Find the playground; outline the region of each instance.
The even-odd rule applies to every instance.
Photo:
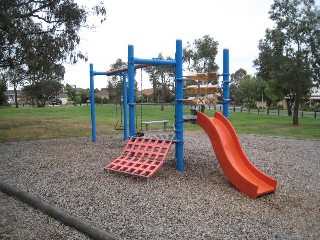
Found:
[[[223,73],[199,73],[182,76],[182,41],[176,40],[176,59],[168,60],[135,58],[132,44],[128,46],[128,67],[111,71],[101,72],[94,71],[93,64],[90,64],[90,79],[91,141],[87,138],[80,138],[2,143],[0,149],[2,160],[1,181],[14,186],[37,197],[48,204],[55,206],[78,218],[89,222],[99,233],[101,229],[122,239],[197,239],[271,238],[290,239],[319,238],[319,155],[319,140],[303,140],[275,137],[265,137],[253,135],[238,135],[229,120],[229,51],[225,49],[223,55]],[[175,96],[173,134],[146,135],[138,131],[134,88],[135,82],[135,70],[151,65],[169,65],[175,67]],[[123,84],[123,112],[123,123],[114,128],[123,131],[123,136],[113,135],[108,137],[96,135],[96,116],[94,94],[94,76],[101,75],[111,76],[115,74],[122,74]],[[80,239],[84,237],[46,217],[42,221],[42,215],[35,216],[37,226],[25,227],[25,218],[21,217],[25,211],[11,214],[6,211],[11,208],[18,209],[21,203],[8,201],[6,196],[1,194],[3,204],[17,204],[17,206],[5,206],[1,211],[10,216],[11,233],[21,237],[40,234],[37,238],[48,238],[47,234],[51,231],[51,239],[59,235],[69,239]],[[213,117],[202,113],[202,109],[207,104],[215,106],[218,94],[216,85],[210,84],[219,76],[223,76],[223,113],[215,112]],[[141,121],[147,131],[153,123],[163,125],[164,132],[170,120],[156,119],[151,121]],[[184,131],[184,125],[188,122],[196,123],[203,129],[193,133]],[[41,235],[43,230],[35,231],[46,222],[50,222],[45,237]],[[189,116],[184,115],[185,105],[196,106]],[[183,86],[186,81],[194,81],[196,85]],[[10,188],[0,184],[2,191],[9,192]],[[184,98],[184,89],[192,96]],[[65,213],[61,213],[62,218],[71,219]],[[4,223],[4,230],[8,230],[8,224]],[[68,225],[76,228],[71,221]],[[25,233],[26,228],[33,233]],[[205,81],[206,85],[199,83]],[[10,192],[18,192],[14,189]]]
[[[99,136],[96,143],[92,143],[91,138],[81,138],[1,143],[0,148],[1,161],[0,175],[2,181],[29,193],[81,219],[88,221],[92,225],[117,235],[122,239],[235,239],[243,238],[256,239],[320,239],[319,215],[320,189],[319,183],[320,165],[320,140],[306,140],[277,137],[267,137],[252,135],[238,135],[244,150],[254,164],[261,170],[277,179],[278,185],[276,192],[253,199],[239,191],[228,181],[221,169],[205,132],[185,133],[185,170],[181,173],[177,173],[173,147],[163,167],[149,180],[118,173],[103,171],[103,167],[119,156],[126,144],[121,135],[104,137]],[[0,192],[0,204],[1,218],[1,233],[6,229],[16,239],[88,239],[87,237],[15,199]]]
[[[150,178],[162,167],[173,143],[175,146],[176,169],[179,173],[184,171],[184,122],[191,122],[196,123],[204,129],[209,138],[220,165],[230,182],[240,191],[255,199],[260,196],[276,191],[277,180],[259,170],[249,159],[244,152],[232,124],[228,121],[229,115],[229,104],[230,100],[229,93],[229,49],[223,49],[223,69],[221,74],[215,72],[199,73],[195,72],[183,75],[182,40],[176,39],[176,46],[175,59],[165,60],[156,58],[144,59],[135,57],[133,45],[128,45],[128,66],[109,71],[95,71],[92,63],[90,63],[90,89],[92,142],[96,142],[96,131],[94,83],[94,77],[101,75],[109,76],[121,74],[122,81],[123,116],[123,139],[128,141],[121,155],[108,165],[104,167],[104,171],[113,171],[140,177]],[[136,114],[135,79],[135,70],[150,66],[173,66],[175,70],[174,87],[174,94],[175,98],[174,105],[175,109],[174,120],[174,137],[148,136],[138,131]],[[217,84],[219,76],[222,76],[223,103],[223,114],[216,111],[212,118],[202,113],[206,105],[216,106],[219,94]],[[149,124],[158,123],[164,123],[164,131],[169,120],[156,120],[149,122],[140,122],[146,124],[146,131]],[[195,107],[191,115],[184,116],[184,104]],[[189,94],[185,99],[184,89]],[[188,81],[196,85],[185,85]],[[142,75],[141,77],[141,91],[142,89]]]

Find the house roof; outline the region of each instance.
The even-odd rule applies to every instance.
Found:
[[[148,88],[150,89],[144,89],[142,90],[142,94],[145,95],[149,96],[149,95],[153,94],[153,88]]]
[[[312,93],[310,99],[311,100],[320,100],[320,89],[315,89],[315,92]]]
[[[6,96],[13,95],[15,94],[14,90],[7,90],[5,93]],[[21,94],[21,90],[17,90],[17,94],[20,95]]]
[[[102,97],[107,97],[108,99],[109,95],[109,92],[104,88],[103,87],[100,91],[95,94],[96,95]]]
[[[65,92],[61,92],[63,93],[59,93],[57,96],[57,98],[68,98],[68,94]]]

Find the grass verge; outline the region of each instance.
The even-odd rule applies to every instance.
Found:
[[[28,107],[20,108],[0,108],[0,142],[15,141],[23,141],[41,139],[63,138],[76,137],[91,137],[91,127],[90,106],[81,106],[55,107],[50,106],[43,108],[32,108]],[[238,134],[251,134],[288,137],[297,138],[311,138],[320,139],[320,120],[309,118],[299,118],[300,126],[292,126],[292,117],[268,115],[260,115],[252,113],[237,113],[230,112],[230,120]],[[114,126],[121,123],[119,106],[117,115],[115,105],[96,105],[96,116],[97,136],[106,135],[123,134],[123,132],[115,130]],[[136,120],[139,131],[141,127],[141,110],[143,117],[142,121],[161,120],[165,119],[170,120],[168,127],[173,128],[174,118],[174,106],[165,106],[165,111],[160,111],[160,106],[143,106],[142,110],[137,106],[137,116]],[[185,123],[185,131],[200,131],[201,129],[197,124]],[[161,129],[163,124],[150,126],[153,128]],[[205,110],[209,116],[213,114],[213,111]],[[185,114],[190,114],[190,110],[185,108]]]

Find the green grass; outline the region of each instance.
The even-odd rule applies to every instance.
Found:
[[[0,142],[13,141],[22,141],[38,139],[45,139],[75,137],[91,137],[91,129],[90,106],[81,106],[75,107],[71,106],[69,107],[51,107],[39,108],[21,107],[17,109],[12,107],[8,108],[0,108]],[[243,134],[253,134],[275,136],[280,136],[298,138],[315,138],[320,139],[320,119],[304,118],[299,118],[299,126],[292,126],[292,117],[243,113],[236,113],[230,112],[230,121],[238,133]],[[117,124],[115,105],[96,105],[96,123],[98,136],[104,135],[123,134],[123,132],[114,130],[114,126]],[[174,118],[174,107],[172,106],[165,106],[165,112],[160,111],[160,106],[143,106],[143,121],[158,120],[168,119],[172,122],[167,126],[173,128]],[[197,124],[185,123],[185,131],[200,131],[201,129]],[[140,130],[140,106],[137,106],[137,117],[138,127]],[[163,124],[151,125],[151,127],[161,129]],[[118,123],[120,123],[120,111],[118,106]],[[190,114],[190,110],[186,108],[184,114]],[[207,115],[214,112],[206,110]]]
[[[279,136],[295,138],[320,138],[320,119],[308,118],[303,118],[299,117],[299,126],[294,126],[292,123],[292,117],[285,116],[269,115],[263,115],[244,113],[230,113],[230,121],[238,133],[247,134],[252,134],[274,136]]]

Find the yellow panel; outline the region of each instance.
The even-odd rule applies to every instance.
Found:
[[[217,100],[217,96],[214,96],[209,98],[207,97],[196,97],[198,98],[190,97],[189,99],[185,99],[184,101],[187,105],[191,106],[202,105],[211,105],[216,106]]]
[[[196,75],[197,77],[197,73],[192,73],[188,75],[183,76],[185,77],[185,78],[197,80]]]
[[[203,94],[201,95],[209,94],[213,94],[218,92],[217,85],[200,85],[200,90],[198,85],[191,85],[186,88],[188,93],[188,94],[192,95]]]
[[[199,89],[198,85],[191,85],[187,87],[188,94],[190,94],[195,95],[199,93]]]
[[[187,99],[182,100],[188,105],[190,106],[194,106],[197,105],[196,98],[194,97],[190,97]]]
[[[188,78],[200,81],[214,81],[218,80],[218,74],[215,72],[212,72],[208,73],[196,73],[185,76],[187,78]]]
[[[190,106],[196,106],[197,104],[196,100],[186,99],[188,100],[184,100],[185,103]]]
[[[218,92],[218,90],[217,85],[209,85],[207,91],[208,94],[213,94]]]
[[[207,88],[208,87],[204,86],[200,88],[200,93],[203,95],[207,94]]]
[[[213,96],[213,98],[209,98],[207,99],[208,101],[208,105],[211,105],[216,106],[217,100],[217,96]]]
[[[208,73],[208,80],[210,81],[214,81],[218,80],[218,74],[215,72],[212,72]]]
[[[202,81],[206,81],[207,79],[207,74],[205,73],[197,73],[196,78],[197,76],[197,80]]]
[[[199,91],[198,92],[198,88],[189,88],[188,90],[188,94],[195,95],[197,95]]]
[[[208,76],[207,73],[195,73],[193,74],[192,74],[185,76],[187,78],[200,81],[204,81],[208,80]]]
[[[207,103],[208,102],[206,97],[198,97],[197,99],[196,97],[197,103],[197,105],[206,105]]]

